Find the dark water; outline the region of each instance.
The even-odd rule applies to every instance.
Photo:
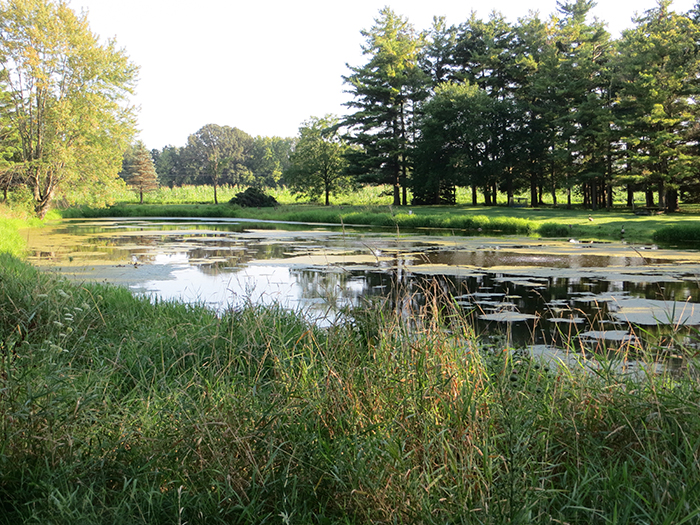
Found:
[[[458,306],[472,316],[475,330],[483,339],[506,339],[514,345],[558,345],[573,338],[582,346],[633,342],[631,323],[664,340],[677,324],[686,327],[700,325],[700,308],[694,312],[699,295],[700,257],[697,252],[664,250],[651,246],[632,246],[621,243],[596,244],[521,238],[465,237],[448,233],[409,234],[367,229],[295,224],[259,224],[236,220],[111,220],[69,220],[30,235],[33,264],[56,269],[75,279],[105,281],[127,286],[136,293],[208,304],[214,308],[237,307],[246,303],[279,303],[288,308],[300,309],[321,323],[332,322],[346,308],[359,307],[369,299],[384,300],[389,307],[418,309],[434,296]],[[693,342],[692,330],[684,329],[684,343]]]

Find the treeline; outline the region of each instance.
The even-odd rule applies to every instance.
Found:
[[[187,143],[184,147],[166,146],[162,149],[151,149],[151,155],[159,183],[170,187],[188,184],[195,185],[210,185],[214,188],[217,203],[216,188],[222,184],[263,187],[276,187],[282,184],[282,174],[288,167],[290,155],[295,139],[275,137],[253,137],[238,128],[213,124],[208,124],[188,137]],[[133,178],[132,159],[140,146],[137,142],[124,156],[122,175],[128,182]]]
[[[459,25],[449,25],[438,17],[430,30],[419,34],[407,20],[385,7],[371,29],[363,32],[366,64],[352,68],[345,80],[353,99],[347,104],[352,112],[345,120],[348,141],[356,146],[348,155],[348,170],[364,182],[393,184],[395,205],[406,204],[408,188],[416,204],[454,204],[456,186],[472,188],[474,203],[478,192],[484,194],[486,205],[510,200],[521,191],[529,193],[531,205],[537,205],[549,191],[556,204],[557,191],[564,191],[570,205],[572,192],[589,208],[611,207],[615,190],[626,192],[631,206],[635,191],[645,191],[647,205],[675,211],[680,198],[697,199],[700,180],[698,165],[698,96],[700,92],[700,6],[683,15],[670,10],[670,0],[660,0],[657,6],[641,15],[619,39],[612,39],[603,22],[590,19],[593,1],[558,2],[558,12],[544,20],[534,13],[511,24],[501,14],[492,14],[486,21],[473,16]]]

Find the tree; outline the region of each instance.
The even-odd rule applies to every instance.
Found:
[[[254,140],[248,164],[256,185],[270,187],[275,187],[280,184],[283,173],[289,166],[289,158],[295,139],[275,137],[266,137],[258,136]]]
[[[0,3],[0,59],[2,63],[2,83],[9,96],[10,110],[6,116],[19,136],[20,148],[19,161],[26,180],[32,191],[37,215],[43,218],[61,185],[89,187],[93,191],[101,187],[108,189],[117,180],[122,154],[134,131],[134,112],[127,102],[135,82],[137,69],[112,40],[102,46],[89,29],[86,14],[77,16],[64,1],[57,0],[5,0]]]
[[[619,47],[619,64],[618,125],[625,130],[622,139],[627,155],[628,168],[647,184],[648,195],[656,185],[659,198],[659,208],[674,212],[678,206],[678,192],[686,178],[694,176],[696,159],[691,149],[698,114],[697,99],[700,92],[698,84],[700,31],[696,22],[690,17],[670,11],[670,0],[660,0],[657,7],[646,12],[637,22],[637,26],[624,32]]]
[[[158,178],[154,165],[151,153],[146,148],[143,142],[139,141],[133,148],[130,157],[132,158],[127,158],[125,169],[125,178],[127,183],[140,197],[140,203],[143,204],[143,193],[153,191],[159,187]]]
[[[415,204],[454,204],[454,187],[472,185],[475,200],[477,186],[484,189],[486,204],[495,204],[498,184],[502,185],[511,199],[515,188],[513,178],[514,168],[520,163],[517,137],[520,127],[517,108],[511,99],[496,99],[474,84],[464,83],[444,83],[435,88],[435,95],[424,105],[419,127],[420,133],[415,152],[415,170],[411,183]]]
[[[349,186],[350,182],[348,174],[344,170],[347,161],[345,155],[348,146],[338,133],[338,118],[330,114],[322,118],[313,117],[301,126],[299,132],[299,139],[290,157],[290,166],[284,175],[285,181],[289,184],[293,191],[314,198],[324,195],[326,207],[330,204],[330,195],[343,190]]]
[[[191,170],[187,169],[185,154],[184,152],[185,148],[168,145],[163,148],[155,158],[155,167],[160,183],[171,187],[186,184],[193,184],[196,180]]]
[[[235,185],[252,182],[252,178],[247,164],[254,139],[246,133],[237,128],[212,124],[207,124],[195,133],[189,136],[185,152],[188,164],[193,173],[202,180],[213,185],[214,189],[214,203],[218,204],[217,188],[222,180],[228,179]]]
[[[352,74],[343,78],[355,100],[345,104],[356,111],[345,119],[345,125],[351,129],[349,141],[362,149],[353,150],[349,158],[353,172],[360,176],[361,181],[379,184],[391,184],[393,188],[393,200],[395,205],[402,204],[401,187],[407,180],[410,169],[409,156],[413,135],[413,114],[418,103],[426,97],[428,79],[418,64],[421,42],[406,19],[397,15],[390,8],[383,8],[370,31],[361,32],[366,40],[362,53],[370,57],[368,63],[360,67],[350,67]],[[405,205],[406,195],[404,190],[403,201]]]

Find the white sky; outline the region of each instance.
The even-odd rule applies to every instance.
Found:
[[[430,28],[433,16],[445,16],[448,24],[455,25],[468,19],[472,11],[485,20],[493,9],[499,11],[513,22],[531,11],[538,11],[543,19],[556,12],[556,0],[393,0],[196,0],[70,0],[75,12],[87,8],[90,27],[101,39],[114,38],[140,70],[137,93],[133,101],[139,108],[140,137],[150,149],[169,145],[184,146],[189,135],[208,123],[237,127],[254,136],[296,136],[300,124],[310,117],[345,113],[343,105],[349,98],[341,77],[349,73],[346,64],[357,66],[365,63],[360,47],[364,40],[359,31],[371,28],[381,8],[387,5],[410,21],[418,31]],[[605,22],[614,37],[633,24],[631,18],[657,5],[656,0],[599,0],[592,14]],[[691,9],[696,0],[675,0],[671,8],[684,13]]]

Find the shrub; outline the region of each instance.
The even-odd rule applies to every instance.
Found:
[[[249,187],[243,192],[238,193],[228,202],[233,205],[238,205],[242,207],[274,207],[278,205],[277,201],[274,197],[267,195],[260,189],[253,187]]]

